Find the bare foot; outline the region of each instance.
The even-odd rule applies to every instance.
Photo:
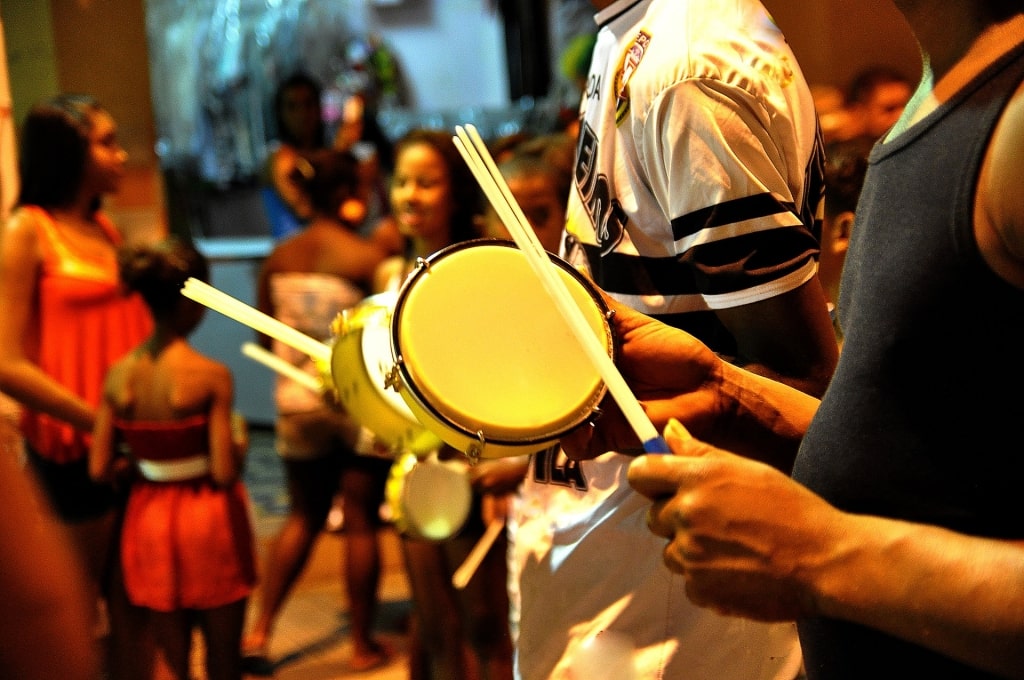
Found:
[[[379,668],[390,662],[392,654],[390,650],[384,645],[374,641],[366,650],[354,650],[352,655],[348,663],[350,669],[354,672],[365,672]]]

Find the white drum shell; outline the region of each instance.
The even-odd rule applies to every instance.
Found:
[[[472,493],[465,461],[439,461],[435,454],[421,460],[410,452],[399,457],[392,466],[386,488],[386,498],[396,530],[410,537],[424,540],[443,541],[455,535],[464,525],[471,509]]]
[[[438,449],[442,443],[439,438],[424,427],[397,392],[385,385],[394,363],[389,330],[392,311],[397,297],[393,292],[368,297],[351,309],[341,313],[335,322],[335,337],[331,358],[331,377],[342,405],[359,423],[374,433],[378,441],[396,454],[408,450],[422,456]]]

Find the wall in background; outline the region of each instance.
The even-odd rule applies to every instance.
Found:
[[[844,88],[858,71],[869,65],[884,64],[897,68],[914,81],[919,77],[921,65],[919,51],[907,24],[890,0],[762,0],[786,35],[808,80],[814,84],[831,84]]]
[[[30,103],[61,90],[92,91],[106,104],[121,126],[121,139],[130,153],[130,179],[111,207],[130,233],[148,234],[164,227],[163,183],[157,158],[143,0],[48,0],[1,0],[0,9],[3,18],[15,115],[19,123]],[[429,109],[504,102],[507,90],[499,21],[491,0],[411,0],[393,5],[363,0],[333,0],[350,8],[352,25],[377,28],[397,54],[412,84],[414,104]],[[813,83],[831,83],[842,86],[863,66],[878,62],[890,63],[915,76],[921,67],[917,52],[904,21],[888,0],[764,0],[792,44],[806,76]]]

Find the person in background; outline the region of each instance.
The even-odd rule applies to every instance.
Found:
[[[388,181],[393,170],[394,158],[393,144],[380,125],[378,118],[382,83],[378,82],[373,73],[364,73],[366,83],[360,78],[355,78],[352,84],[356,90],[347,94],[341,107],[339,119],[332,136],[331,148],[341,151],[350,151],[359,159],[367,205],[367,215],[360,232],[370,236],[390,254],[398,254],[402,246],[402,240],[393,219],[389,214]],[[378,36],[372,36],[371,41],[383,56],[387,52]],[[358,72],[370,66],[369,61],[360,61],[352,67]],[[368,60],[375,52],[354,50],[364,55]],[[372,45],[366,44],[366,50],[370,50]]]
[[[293,180],[296,170],[300,171],[307,166],[300,164],[300,152],[328,148],[326,125],[323,117],[321,85],[309,74],[297,72],[282,81],[275,92],[273,106],[277,129],[277,139],[266,161],[263,196],[264,204],[272,223],[272,233],[277,238],[282,238],[299,230],[302,224],[312,216],[312,208],[307,198]]]
[[[21,127],[19,162],[20,188],[17,205],[0,235],[0,301],[4,322],[0,326],[0,390],[21,404],[20,425],[30,470],[37,478],[58,520],[64,525],[95,597],[102,594],[110,617],[109,628],[100,615],[93,630],[108,637],[107,671],[115,678],[128,677],[138,649],[121,642],[120,634],[132,631],[134,613],[125,600],[112,556],[122,497],[111,485],[90,480],[86,457],[105,375],[114,362],[148,336],[153,322],[141,298],[123,291],[118,276],[116,252],[124,238],[101,208],[104,197],[117,191],[123,180],[127,155],[118,141],[116,121],[92,96],[66,93],[31,108]]]
[[[256,581],[254,534],[249,512],[250,501],[240,476],[247,451],[244,438],[236,445],[232,427],[233,379],[228,367],[197,352],[187,340],[202,318],[205,308],[179,293],[187,278],[209,281],[207,260],[192,246],[174,237],[157,244],[124,249],[120,257],[120,273],[127,288],[141,294],[156,321],[153,335],[112,366],[106,378],[89,454],[89,471],[94,480],[107,483],[128,477],[130,484],[120,543],[120,557],[126,591],[132,603],[147,610],[147,626],[154,642],[153,678],[190,679],[194,629],[201,631],[205,654],[205,677],[211,680],[241,680],[240,644],[248,597]]]
[[[64,529],[54,516],[36,483],[20,466],[21,451],[20,436],[14,423],[0,418],[0,488],[6,508],[0,516],[0,559],[3,563],[0,582],[5,614],[0,620],[0,676],[25,680],[51,680],[56,677],[66,680],[95,680],[101,675],[100,651],[93,634],[95,606],[81,562],[65,538]]]
[[[846,96],[841,88],[835,85],[822,83],[810,85],[816,113],[817,113],[824,143],[828,145],[834,142],[842,141],[861,135],[861,127],[859,117],[853,114],[846,106]]]
[[[564,256],[613,298],[695,334],[728,359],[815,395],[823,394],[839,354],[816,269],[823,161],[813,100],[786,40],[757,0],[721,3],[714,0],[593,0],[598,31],[581,110],[574,183],[570,193]],[[511,570],[520,592],[516,673],[527,680],[587,675],[595,667],[619,666],[635,677],[681,677],[711,680],[796,677],[801,667],[794,623],[765,624],[737,621],[691,605],[683,595],[684,580],[667,572],[661,560],[662,543],[645,529],[648,500],[627,485],[628,451],[608,446],[591,460],[571,461],[559,450],[534,455],[512,524]]]
[[[837,307],[840,290],[840,279],[855,219],[855,212],[868,164],[868,157],[876,139],[868,136],[860,136],[851,139],[832,142],[826,146],[826,163],[825,167],[826,187],[825,209],[821,235],[821,251],[819,257],[818,273],[829,307],[837,337],[841,344],[842,334],[838,321]]]
[[[571,181],[571,176],[568,171],[553,164],[545,157],[543,145],[532,145],[532,139],[529,145],[519,145],[498,167],[515,198],[544,248],[555,255],[559,252],[565,219],[565,207]],[[484,236],[511,239],[510,233],[500,219],[492,206],[488,205],[484,214]]]
[[[857,209],[857,222],[846,261],[839,309],[846,337],[838,368],[822,402],[723,362],[695,339],[649,319],[620,313],[614,320],[623,343],[618,365],[658,429],[668,423],[666,438],[676,456],[641,456],[629,467],[629,483],[654,502],[647,515],[651,530],[668,541],[662,554],[669,568],[685,575],[687,595],[697,604],[751,620],[798,620],[809,680],[919,677],[974,680],[1024,677],[1024,509],[1018,483],[1024,474],[1020,449],[1023,366],[1017,358],[1024,319],[1024,211],[1019,179],[1024,170],[1024,3],[983,0],[894,1],[918,39],[925,67],[917,96],[884,142],[875,145]],[[572,449],[582,455],[629,436],[619,417],[607,412],[591,433],[580,431]]]
[[[367,455],[358,444],[362,429],[352,417],[320,394],[282,375],[275,386],[275,447],[284,465],[290,503],[288,515],[267,554],[259,590],[257,615],[242,645],[248,671],[272,674],[269,650],[273,627],[288,595],[307,564],[311,551],[325,524],[335,496],[340,493],[345,545],[345,584],[349,602],[353,651],[349,664],[353,670],[364,671],[386,664],[390,654],[372,635],[380,574],[379,517],[390,461]],[[257,308],[315,339],[328,341],[336,315],[360,302],[370,293],[372,276],[387,254],[358,233],[366,214],[366,199],[358,161],[350,151],[323,150],[301,152],[297,157],[306,170],[297,170],[291,179],[311,208],[312,216],[302,230],[278,243],[263,263],[257,281]],[[260,335],[260,344],[319,379],[324,372],[308,356],[282,342]]]
[[[487,146],[495,163],[500,164],[515,154],[517,148],[526,142],[534,138],[538,135],[531,130],[523,129],[493,138],[487,142]]]
[[[868,67],[857,73],[851,81],[846,94],[845,109],[854,119],[859,133],[876,139],[881,138],[894,124],[910,99],[913,92],[912,81],[896,69],[881,65]]]
[[[402,544],[413,601],[413,619],[410,640],[410,677],[416,680],[423,678],[506,680],[512,677],[512,646],[509,632],[504,537],[499,537],[466,587],[457,591],[452,584],[452,575],[484,533],[487,521],[501,517],[509,488],[503,487],[506,477],[485,475],[486,468],[470,471],[473,485],[473,509],[464,527],[452,538],[439,542],[402,536]],[[392,213],[407,243],[405,254],[385,261],[375,275],[376,292],[397,290],[420,258],[424,258],[448,246],[479,237],[477,224],[481,210],[478,186],[447,131],[414,129],[396,142],[396,164],[390,192]],[[439,458],[462,457],[461,453],[445,445]],[[467,662],[467,650],[472,663]]]

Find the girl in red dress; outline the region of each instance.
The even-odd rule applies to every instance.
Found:
[[[206,280],[209,268],[203,256],[188,244],[172,238],[157,245],[124,250],[119,263],[124,284],[141,294],[150,309],[156,325],[153,335],[113,366],[106,379],[90,452],[90,475],[101,480],[117,476],[119,467],[129,466],[133,475],[122,530],[120,557],[128,599],[149,611],[149,628],[155,647],[154,677],[189,680],[193,626],[198,626],[205,639],[207,679],[212,680],[239,680],[242,676],[239,651],[248,597],[255,583],[254,537],[247,493],[240,477],[246,449],[245,438],[232,431],[233,378],[228,367],[193,350],[187,339],[202,317],[204,307],[180,294],[180,288],[189,277]]]

